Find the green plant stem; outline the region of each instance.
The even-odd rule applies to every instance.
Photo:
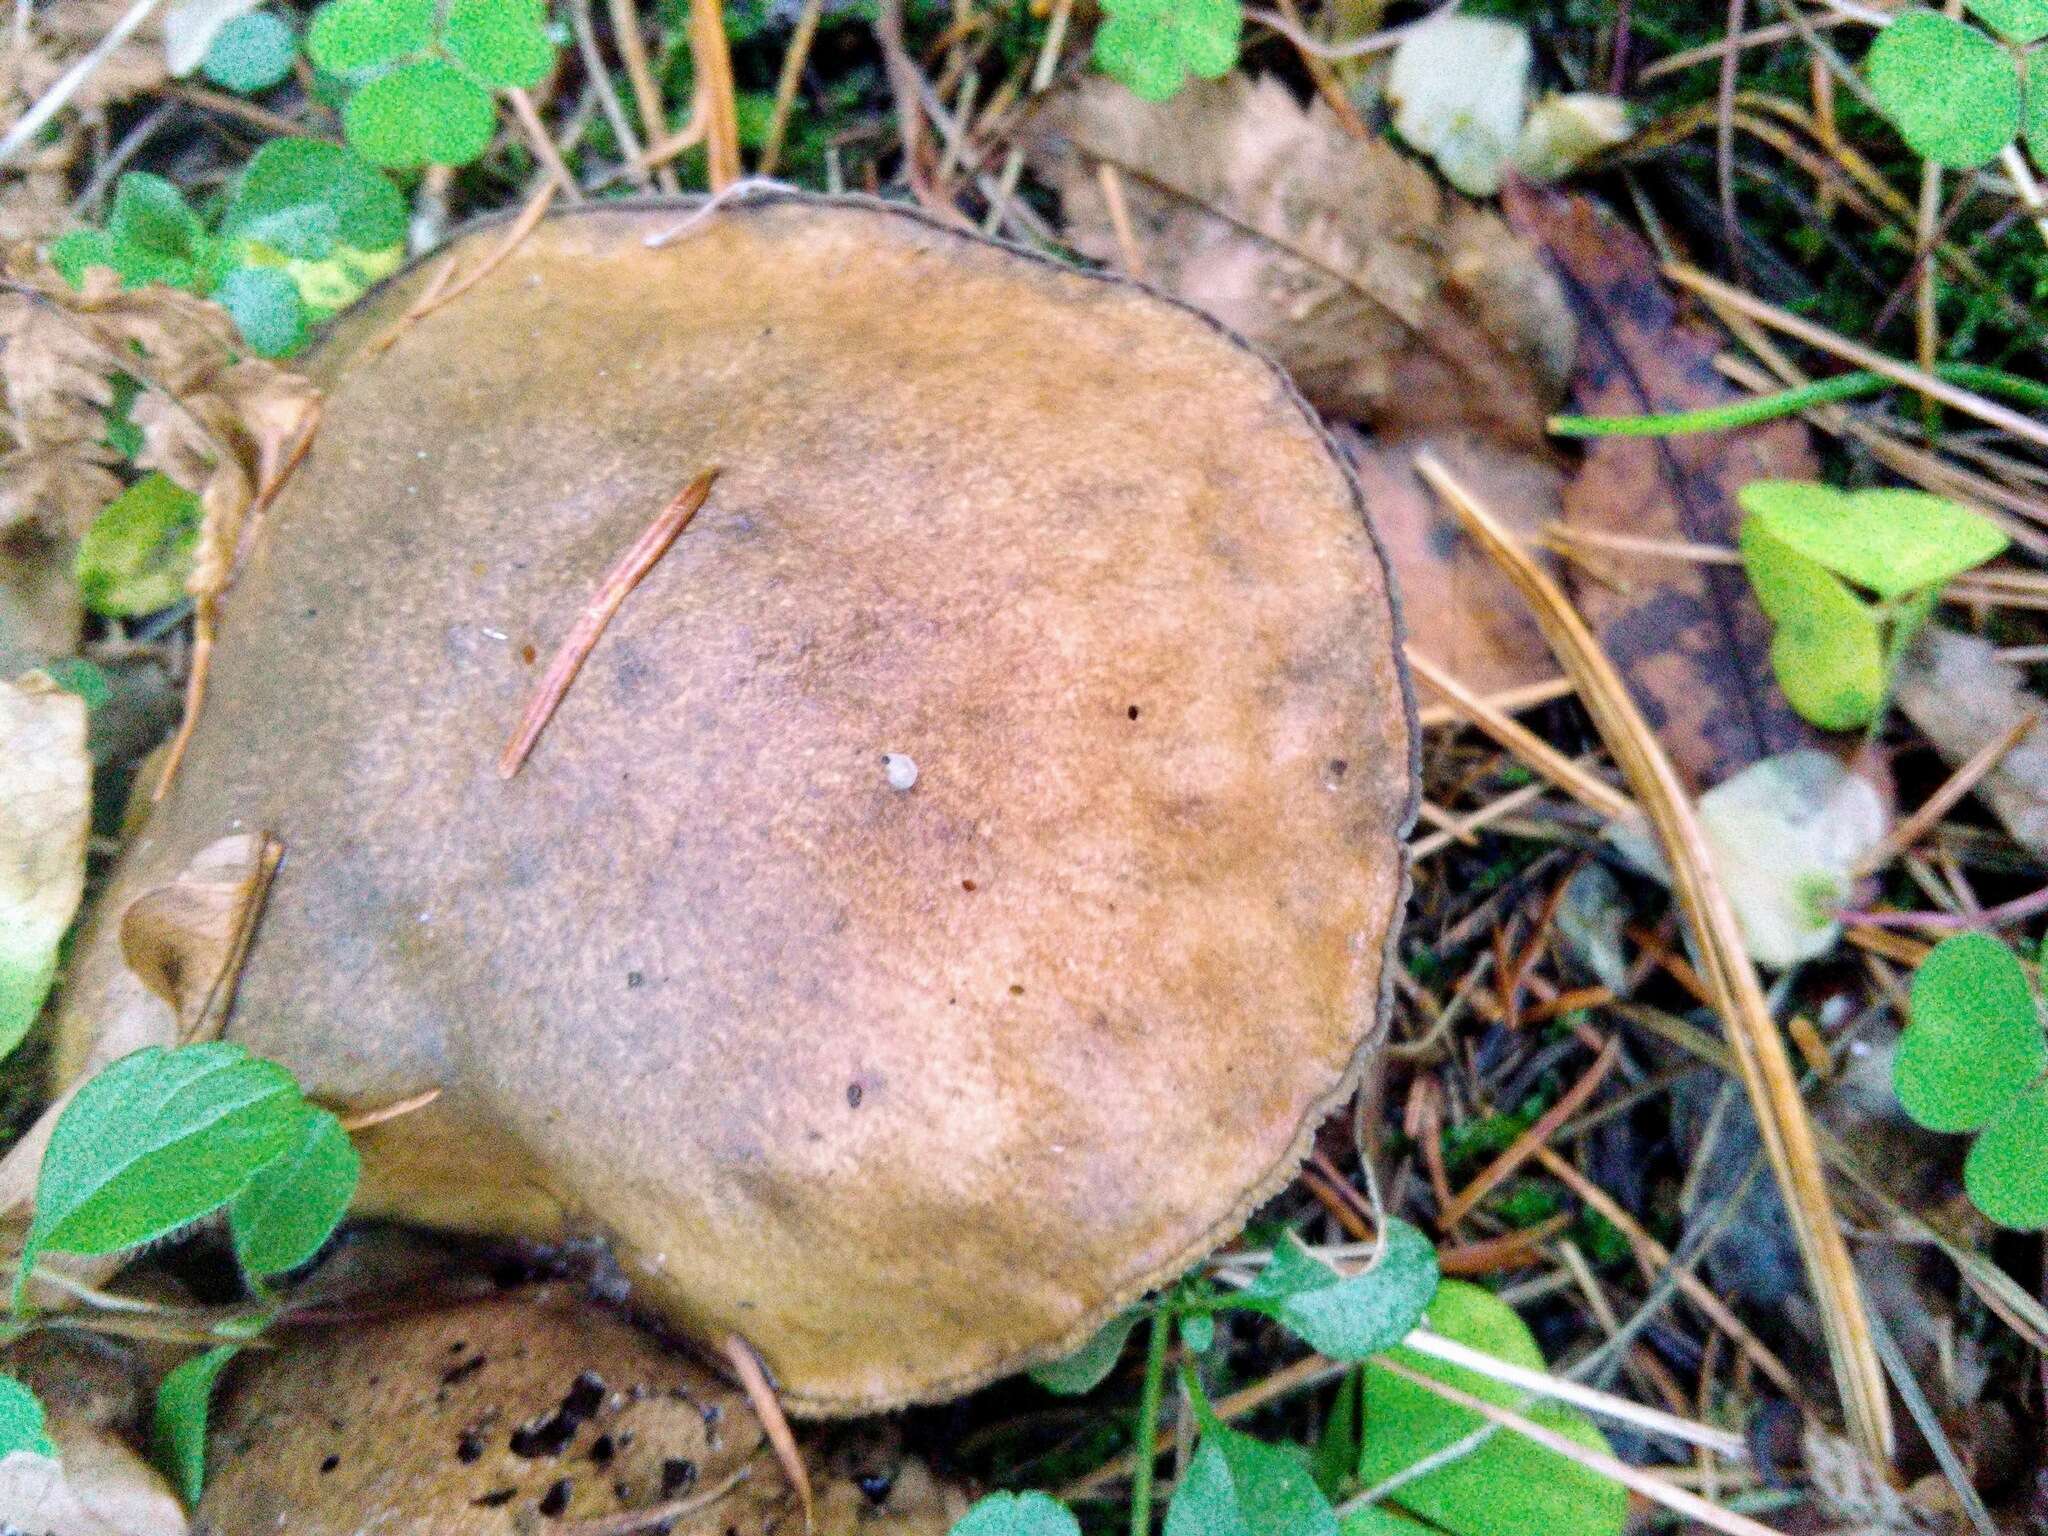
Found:
[[[1141,1392],[1136,1439],[1137,1458],[1133,1470],[1131,1497],[1131,1536],[1151,1536],[1153,1497],[1157,1456],[1155,1452],[1162,1401],[1168,1350],[1175,1326],[1174,1309],[1162,1305],[1151,1320]]]
[[[1901,387],[1896,381],[1869,371],[1855,371],[1818,382],[1721,406],[1691,411],[1618,417],[1552,416],[1547,429],[1556,436],[1583,438],[1614,436],[1673,436],[1734,429],[1791,415],[1818,405],[1840,402]],[[1997,395],[2037,409],[2048,409],[2048,386],[1983,364],[1939,363],[1931,370],[1945,381],[1989,395]]]

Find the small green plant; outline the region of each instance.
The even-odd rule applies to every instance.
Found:
[[[130,617],[159,611],[180,600],[198,536],[202,516],[198,498],[159,473],[151,473],[128,488],[97,515],[81,540],[74,558],[74,573],[82,600],[91,611],[107,616]]]
[[[1093,57],[1096,65],[1146,101],[1165,101],[1177,93],[1190,77],[1218,79],[1237,66],[1243,26],[1242,0],[1104,0],[1105,20],[1094,38]]]
[[[1977,1134],[1963,1167],[1966,1193],[1985,1215],[2002,1226],[2024,1230],[2048,1229],[2048,1053],[2038,1007],[2019,960],[2005,944],[1983,933],[1965,933],[1945,940],[1928,955],[1914,975],[1909,998],[1909,1024],[1898,1044],[1892,1081],[1900,1104],[1915,1121],[1933,1131]]]
[[[1239,1310],[1267,1316],[1331,1358],[1361,1361],[1395,1346],[1417,1325],[1439,1284],[1435,1252],[1424,1235],[1403,1221],[1386,1222],[1380,1257],[1367,1271],[1346,1278],[1314,1256],[1292,1234],[1283,1234],[1256,1283],[1236,1293],[1219,1293],[1204,1279],[1188,1279],[1147,1306],[1120,1314],[1077,1354],[1031,1373],[1042,1386],[1068,1395],[1091,1391],[1114,1367],[1136,1325],[1149,1320],[1149,1336],[1136,1433],[1138,1445],[1150,1444],[1157,1434],[1169,1346],[1176,1332],[1196,1354],[1212,1343],[1215,1315]],[[1199,1536],[1203,1533],[1286,1532],[1290,1536],[1338,1536],[1337,1515],[1298,1448],[1268,1444],[1221,1424],[1191,1370],[1182,1375],[1200,1432],[1196,1453],[1166,1512],[1166,1536]],[[954,1528],[953,1536],[1077,1536],[1078,1524],[1066,1507],[1042,1494],[996,1494],[977,1503]],[[1152,1527],[1152,1459],[1141,1457],[1132,1491],[1132,1536],[1147,1536]]]
[[[314,15],[307,50],[316,66],[352,88],[343,110],[343,129],[351,146],[373,163],[401,170],[429,164],[464,165],[483,155],[497,130],[496,89],[534,87],[554,69],[556,55],[542,0],[452,0],[442,16],[439,0],[330,0]]]
[[[255,94],[277,85],[290,76],[299,43],[291,25],[271,11],[258,10],[231,19],[216,33],[201,64],[202,71],[212,83],[239,94]]]
[[[214,1042],[173,1049],[150,1047],[114,1062],[84,1084],[59,1116],[42,1163],[31,1224],[15,1273],[14,1308],[20,1325],[37,1260],[47,1253],[114,1255],[153,1242],[223,1212],[236,1256],[256,1296],[267,1299],[266,1281],[312,1260],[343,1218],[358,1182],[361,1165],[344,1128],[332,1113],[306,1102],[291,1074],[231,1043]],[[189,1501],[197,1501],[203,1476],[207,1411],[214,1382],[241,1345],[227,1342],[181,1365],[166,1376],[156,1400],[153,1439],[158,1461]],[[0,1454],[19,1449],[53,1456],[39,1404],[24,1384],[0,1375]],[[241,1333],[260,1332],[268,1306],[240,1320]]]
[[[120,178],[105,228],[76,230],[54,243],[50,260],[75,287],[92,267],[112,268],[126,288],[161,283],[212,298],[226,306],[252,350],[263,356],[286,356],[303,346],[311,325],[335,313],[401,264],[406,226],[405,203],[389,180],[353,151],[313,139],[287,138],[266,142],[245,167],[214,231],[173,184],[152,175],[134,172]]]
[[[1967,8],[1990,32],[1928,8],[1914,7],[1895,17],[1875,39],[1865,60],[1865,75],[1876,99],[1916,154],[1953,169],[1973,169],[1992,161],[2022,134],[2037,157],[2048,151],[2048,65],[2022,50],[2048,36],[2048,0],[1967,0]]]
[[[1773,624],[1772,667],[1790,703],[1804,718],[1827,730],[1851,730],[1867,726],[1882,712],[1895,662],[1931,612],[1945,581],[2000,554],[2008,541],[1994,524],[1954,502],[1925,493],[1897,490],[1845,492],[1805,481],[1760,481],[1745,487],[1738,498],[1746,515],[1739,537],[1743,563],[1761,606]],[[1870,593],[1874,601],[1858,595],[1851,584]]]

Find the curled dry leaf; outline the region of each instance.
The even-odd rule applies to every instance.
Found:
[[[1343,132],[1320,102],[1305,110],[1280,82],[1239,77],[1188,87],[1167,103],[1141,103],[1106,78],[1090,78],[1051,95],[1028,129],[1037,167],[1061,192],[1068,237],[1086,254],[1113,265],[1121,254],[1098,168],[1116,171],[1150,280],[1263,346],[1284,365],[1309,397],[1331,414],[1389,428],[1472,426],[1505,442],[1536,446],[1571,364],[1575,329],[1554,277],[1496,215],[1443,192],[1428,171],[1382,139],[1358,140]]]
[[[1929,625],[1904,657],[1895,684],[1897,704],[1950,764],[1959,764],[2013,729],[2028,715],[2048,715],[2048,701],[2028,690],[2021,669],[1999,659],[1987,640]],[[2036,854],[2048,858],[2048,730],[2031,731],[1986,774],[1974,790],[2018,842]]]
[[[384,1318],[356,1316],[332,1329],[299,1331],[273,1352],[245,1354],[218,1389],[208,1484],[196,1521],[204,1536],[254,1536],[286,1528],[304,1536],[343,1536],[376,1529],[431,1531],[437,1536],[499,1536],[631,1517],[744,1479],[668,1527],[677,1536],[763,1536],[802,1525],[794,1495],[766,1451],[763,1429],[741,1391],[575,1294],[545,1289]],[[941,1536],[966,1508],[966,1497],[888,1447],[826,1446],[814,1436],[806,1455],[820,1488],[818,1529],[890,1536]]]
[[[128,905],[121,918],[120,942],[128,966],[151,992],[173,1006],[182,1042],[209,1036],[233,991],[234,973],[249,942],[281,850],[275,840],[247,833],[228,836],[207,847],[175,881],[145,892]]]
[[[0,686],[0,1056],[13,1049],[36,1020],[54,977],[59,944],[82,897],[90,813],[90,763],[86,746],[85,702],[37,672]]]
[[[107,1433],[53,1416],[48,1427],[59,1453],[56,1460],[20,1451],[0,1459],[0,1530],[32,1532],[36,1536],[185,1536],[190,1527],[181,1504],[162,1477],[134,1450]]]
[[[1719,782],[1754,761],[1815,743],[1814,732],[1793,713],[1771,677],[1769,625],[1738,569],[1619,557],[1600,566],[1616,578],[1615,586],[1580,573],[1572,594],[1677,766],[1697,786]],[[1709,333],[1681,321],[1649,245],[1588,198],[1511,187],[1505,203],[1515,226],[1541,243],[1562,278],[1582,335],[1572,390],[1575,409],[1588,414],[1620,415],[1693,409],[1739,398],[1713,367],[1717,343]],[[1816,479],[1819,468],[1804,424],[1785,421],[1741,431],[1662,439],[1612,437],[1598,440],[1564,490],[1564,520],[1574,530],[1732,546],[1740,519],[1736,492],[1753,479]]]

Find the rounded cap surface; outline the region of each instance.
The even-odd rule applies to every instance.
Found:
[[[414,270],[348,315],[313,364],[328,399],[314,445],[257,532],[230,598],[205,713],[176,783],[138,839],[109,908],[163,882],[228,833],[273,832],[286,853],[241,976],[228,1036],[293,1068],[316,1097],[366,1107],[440,1087],[437,1103],[364,1134],[368,1208],[425,1222],[539,1236],[602,1232],[647,1300],[698,1336],[750,1339],[796,1411],[839,1413],[950,1395],[1077,1346],[1112,1313],[1225,1239],[1293,1174],[1317,1121],[1345,1097],[1379,1036],[1385,952],[1404,892],[1415,739],[1388,579],[1353,482],[1280,372],[1208,321],[1131,283],[1068,269],[874,203],[769,196],[710,209],[608,205],[547,220],[471,291],[372,349],[427,284]],[[716,466],[709,502],[618,610],[517,777],[495,767],[542,670],[605,574],[683,485]],[[488,227],[454,246],[470,263],[504,238]]]

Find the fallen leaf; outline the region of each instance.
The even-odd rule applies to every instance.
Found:
[[[1163,104],[1138,103],[1113,82],[1094,77],[1052,94],[1028,125],[1028,147],[1039,170],[1061,193],[1068,237],[1091,258],[1117,263],[1120,249],[1098,168],[1116,170],[1149,278],[1271,352],[1324,411],[1387,429],[1470,426],[1505,443],[1536,447],[1571,364],[1575,331],[1555,278],[1496,215],[1443,192],[1427,170],[1382,139],[1358,140],[1343,132],[1320,102],[1305,110],[1279,81],[1236,76],[1216,84],[1194,84]]]
[[[64,691],[42,673],[30,673],[12,683],[0,683],[0,1057],[13,1049],[36,1021],[55,975],[58,947],[83,895],[86,839],[90,829],[90,766],[86,748],[87,711],[83,699]]]
[[[1393,52],[1386,91],[1395,108],[1394,126],[1409,145],[1434,159],[1451,185],[1472,196],[1489,196],[1500,189],[1503,169],[1513,158],[1523,129],[1533,53],[1527,30],[1510,22],[1439,13],[1407,31]]]
[[[1848,902],[1857,863],[1881,841],[1890,820],[1878,788],[1824,751],[1804,749],[1757,762],[1698,797],[1700,825],[1714,853],[1716,871],[1734,909],[1749,953],[1758,963],[1782,969],[1827,953],[1839,939],[1839,926],[1832,914]],[[1669,873],[1660,851],[1638,826],[1618,823],[1607,834],[1642,869],[1669,883]]]
[[[1559,181],[1597,155],[1629,140],[1633,131],[1626,102],[1618,97],[1588,92],[1547,95],[1533,107],[1523,125],[1513,158],[1516,170],[1527,179],[1539,182]]]
[[[108,1434],[55,1417],[49,1427],[59,1453],[55,1459],[18,1451],[0,1460],[0,1530],[33,1532],[37,1536],[186,1536],[190,1526],[179,1501],[160,1475],[132,1450]]]
[[[1895,684],[1896,703],[1950,764],[1959,764],[2018,725],[2028,715],[2048,716],[2048,701],[2028,691],[2021,669],[1998,659],[1989,641],[1929,625],[1903,658]],[[2030,732],[1985,775],[1974,790],[2021,845],[2048,858],[2048,730]]]
[[[1533,536],[1560,514],[1561,476],[1549,459],[1497,446],[1471,432],[1387,441],[1343,428],[1336,438],[1361,482],[1377,536],[1396,574],[1409,643],[1482,696],[1554,678],[1558,669],[1545,640],[1522,599],[1497,565],[1461,535],[1455,518],[1413,469],[1416,453],[1425,449],[1442,458],[1459,479],[1524,533]]]
[[[1628,586],[1620,591],[1590,579],[1576,580],[1572,593],[1678,767],[1696,786],[1718,782],[1763,758],[1815,744],[1817,737],[1794,713],[1771,678],[1771,629],[1739,570],[1661,559],[1607,562],[1627,572]],[[1717,339],[1680,319],[1649,245],[1588,198],[1512,186],[1503,201],[1514,225],[1547,249],[1579,321],[1582,339],[1572,393],[1575,410],[1588,414],[1623,415],[1691,409],[1741,398],[1713,369]],[[1819,467],[1805,426],[1783,421],[1740,431],[1663,439],[1611,437],[1598,440],[1564,490],[1565,521],[1571,529],[1732,546],[1740,521],[1736,493],[1753,479],[1816,479]]]
[[[191,1040],[207,1033],[206,1024],[223,1014],[232,991],[235,971],[251,937],[281,850],[273,839],[239,833],[219,840],[202,850],[175,881],[142,893],[122,914],[120,936],[123,955],[131,970],[178,1014],[180,1040]]]
[[[80,636],[83,611],[70,569],[74,546],[32,527],[22,527],[0,535],[0,676],[12,676],[74,651]]]

